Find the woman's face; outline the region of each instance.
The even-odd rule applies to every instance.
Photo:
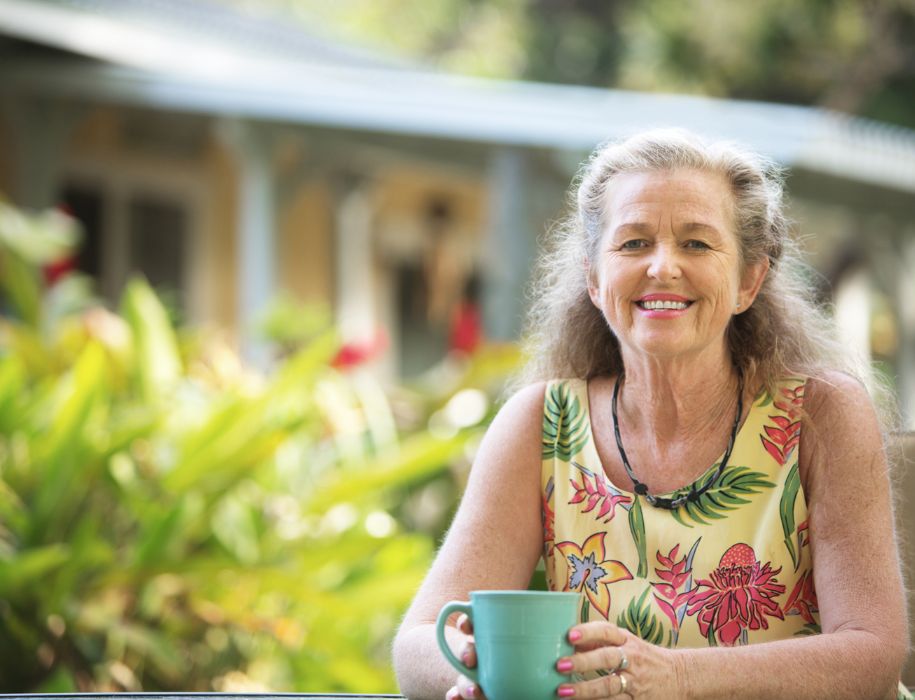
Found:
[[[660,357],[684,357],[710,351],[719,353],[724,347],[724,333],[733,314],[746,309],[756,295],[768,266],[766,262],[742,269],[735,229],[733,196],[723,175],[687,169],[669,171],[635,172],[617,175],[610,183],[604,211],[604,228],[594,261],[590,263],[589,292],[593,303],[601,310],[624,350]]]

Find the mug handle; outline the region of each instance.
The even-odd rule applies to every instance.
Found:
[[[472,609],[469,602],[456,601],[452,601],[445,604],[439,613],[436,624],[436,635],[438,644],[446,660],[460,673],[468,677],[476,683],[479,683],[478,672],[476,668],[469,668],[458,659],[451,650],[447,643],[445,636],[445,626],[448,618],[452,613],[461,612],[471,617]]]

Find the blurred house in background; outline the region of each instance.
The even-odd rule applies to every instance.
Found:
[[[259,310],[278,292],[330,307],[347,338],[369,340],[383,327],[392,347],[379,369],[393,375],[411,375],[429,368],[451,347],[470,348],[475,343],[477,310],[488,339],[516,338],[524,307],[523,292],[540,237],[563,211],[564,193],[581,160],[599,142],[648,126],[676,125],[746,143],[789,167],[792,211],[814,266],[822,275],[823,300],[834,300],[845,334],[863,356],[881,361],[897,381],[908,421],[915,425],[915,200],[915,132],[824,111],[801,107],[553,85],[479,80],[436,72],[326,41],[277,16],[249,16],[222,4],[194,0],[0,0],[0,191],[27,208],[64,205],[83,222],[85,238],[78,265],[97,279],[103,297],[114,302],[129,274],[139,270],[168,295],[189,322],[211,321],[232,329],[251,360],[266,364],[270,351],[248,332]]]

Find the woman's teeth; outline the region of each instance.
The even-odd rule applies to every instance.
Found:
[[[690,302],[684,302],[664,300],[637,301],[637,303],[640,307],[647,310],[657,310],[661,309],[668,310],[682,310],[687,308]]]

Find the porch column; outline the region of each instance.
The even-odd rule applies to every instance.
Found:
[[[237,313],[241,352],[245,360],[261,370],[268,369],[273,358],[269,343],[255,336],[254,325],[256,319],[271,299],[275,291],[276,223],[275,200],[275,179],[272,163],[272,139],[268,127],[238,120],[231,120],[223,124],[223,133],[236,155],[239,172],[239,190],[237,220],[238,259],[237,264]]]
[[[15,161],[15,191],[10,194],[18,205],[28,210],[41,211],[57,204],[61,161],[69,138],[81,112],[75,106],[38,98],[29,99],[20,97],[3,105],[3,110],[13,130],[12,143]]]
[[[335,271],[334,278],[335,300],[335,315],[342,338],[346,341],[368,341],[373,338],[376,330],[374,288],[372,231],[373,227],[373,214],[369,181],[359,177],[347,177],[338,182],[336,187],[335,238]]]
[[[535,238],[529,229],[530,213],[526,202],[527,184],[525,173],[527,159],[523,150],[501,146],[492,153],[488,172],[490,197],[488,230],[484,244],[483,286],[482,291],[484,331],[488,340],[509,341],[519,338],[523,318],[523,293],[534,255]]]
[[[870,343],[871,295],[871,284],[868,269],[861,265],[845,274],[837,285],[834,297],[836,322],[840,339],[851,351],[855,360],[867,363],[871,361]]]

